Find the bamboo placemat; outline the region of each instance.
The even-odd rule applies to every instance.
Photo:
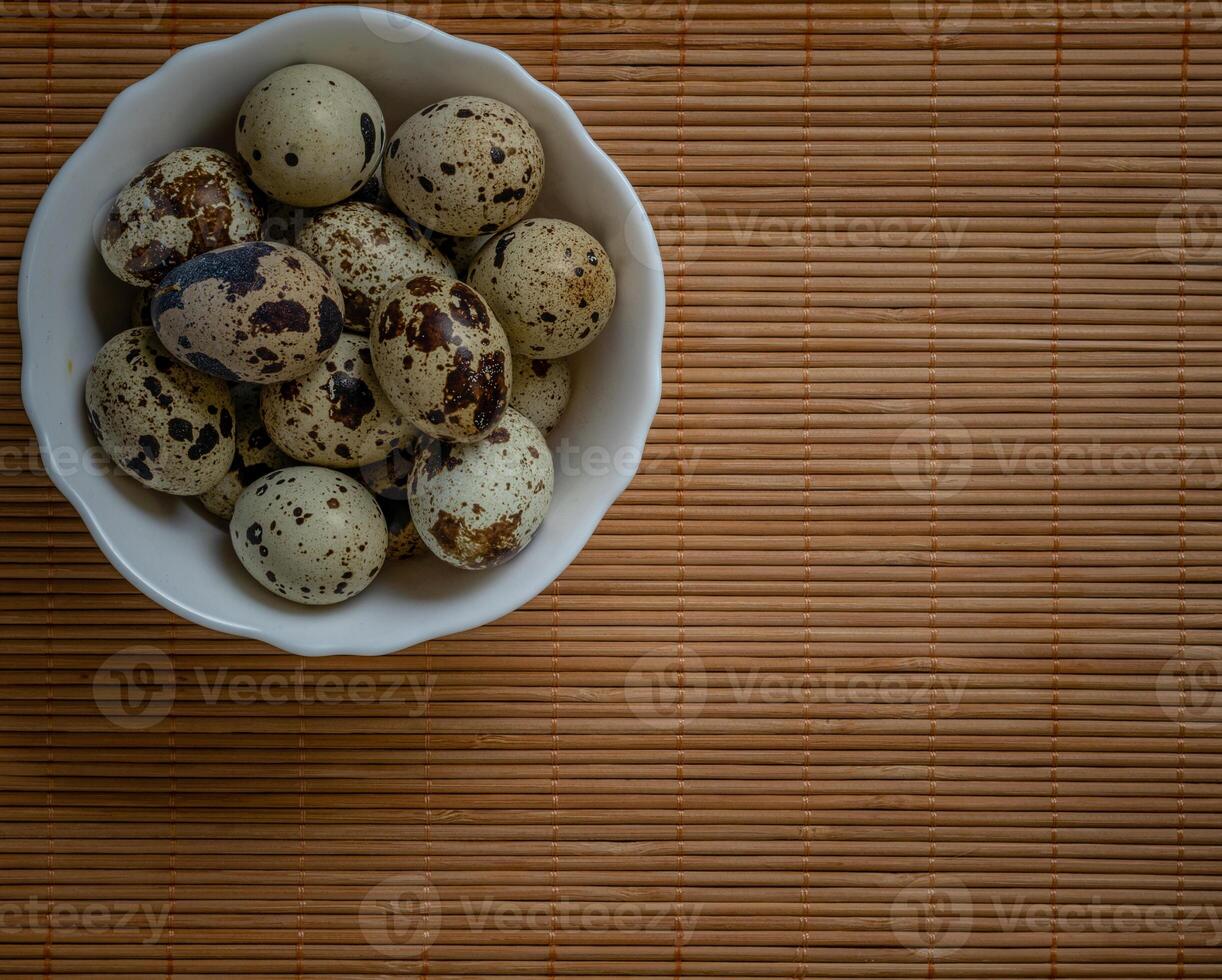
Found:
[[[665,395],[641,473],[572,568],[544,596],[497,624],[379,661],[299,661],[174,620],[121,581],[42,473],[20,402],[15,283],[23,231],[46,183],[119,91],[184,46],[233,33],[294,3],[8,2],[0,9],[0,184],[3,710],[0,720],[0,974],[23,977],[1000,977],[1157,978],[1222,976],[1222,653],[1220,646],[1222,351],[1219,217],[1222,132],[1222,7],[1205,0],[761,3],[454,0],[396,5],[450,31],[501,46],[565,96],[638,187],[660,232],[670,285]]]

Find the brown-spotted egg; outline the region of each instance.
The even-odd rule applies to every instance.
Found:
[[[421,275],[388,296],[371,333],[373,365],[387,395],[408,420],[430,436],[457,441],[475,441],[489,433],[509,404],[512,365],[508,342],[502,329],[479,294],[458,280]]]
[[[216,485],[199,496],[202,505],[213,514],[228,521],[232,516],[236,502],[245,488],[264,475],[291,464],[291,460],[274,444],[263,425],[259,413],[259,389],[256,385],[244,384],[235,387],[232,392],[235,407],[236,423],[235,435],[236,449],[228,471]]]
[[[563,360],[544,360],[515,354],[513,358],[514,371],[511,392],[511,406],[529,419],[545,434],[550,433],[568,407],[571,390],[571,378],[569,365]]]
[[[293,458],[313,464],[343,468],[362,466],[384,459],[397,446],[414,441],[417,433],[386,396],[373,370],[368,338],[345,333],[321,364],[302,377],[262,388],[261,413],[264,426],[277,445]]]
[[[410,444],[398,448],[385,458],[359,468],[357,476],[376,498],[386,518],[389,539],[388,558],[399,560],[411,557],[426,551],[415,527],[407,499],[409,482],[415,458],[415,441]]]
[[[608,255],[599,242],[577,225],[557,219],[531,218],[491,238],[474,259],[468,271],[468,282],[486,299],[503,326],[514,351],[532,357],[555,359],[575,353],[593,342],[609,322],[616,299],[616,278]]]
[[[510,408],[482,442],[460,444],[431,439],[422,440],[411,478],[409,501],[416,528],[427,547],[450,565],[473,570],[495,567],[514,557],[529,543],[548,513],[554,484],[553,461],[543,436],[533,423]]]
[[[150,488],[178,495],[197,495],[209,489],[224,477],[234,456],[234,403],[226,384],[173,360],[150,328],[133,327],[115,336],[100,349],[86,378],[85,397],[90,424],[101,447],[124,472]]]
[[[121,279],[135,286],[156,286],[173,269],[194,256],[228,245],[259,239],[263,213],[237,161],[219,150],[195,147],[173,151],[149,164],[118,193],[101,230],[99,249],[109,269]]]
[[[257,480],[241,494],[230,523],[230,538],[240,561],[253,578],[270,591],[292,601],[309,605],[332,605],[354,597],[370,585],[386,560],[388,537],[383,513],[370,493],[350,476],[325,468],[303,466],[281,469]]]
[[[455,275],[453,266],[421,232],[402,218],[371,204],[350,201],[319,212],[303,225],[296,239],[296,246],[309,254],[335,277],[343,291],[348,329],[367,334],[374,312],[388,293],[412,278],[425,273],[452,279]]]
[[[391,138],[382,172],[388,193],[396,206],[412,219],[443,234],[465,237],[488,234],[510,225],[524,216],[536,202],[544,179],[544,154],[538,135],[520,112],[497,100],[474,96],[458,96],[431,104],[407,120]]]
[[[175,357],[202,371],[230,381],[246,381],[269,384],[300,377],[321,362],[338,341],[343,330],[342,295],[337,282],[308,255],[289,246],[266,242],[254,242],[221,249],[196,257],[173,271],[159,286],[153,298],[152,313],[158,335]]]
[[[360,191],[381,164],[386,138],[383,114],[375,98],[363,84],[343,71],[319,64],[298,64],[281,69],[259,82],[246,97],[238,115],[235,137],[238,153],[248,168],[253,182],[279,202],[306,207],[320,207],[334,204]]]

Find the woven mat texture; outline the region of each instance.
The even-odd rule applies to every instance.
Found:
[[[180,50],[301,5],[257,2],[7,2],[0,20],[0,976],[38,978],[267,977],[1222,978],[1222,596],[1222,274],[1222,6],[1205,0],[997,0],[726,3],[721,0],[442,0],[391,5],[508,52],[564,96],[641,192],[663,245],[669,288],[664,394],[641,472],[573,566],[543,596],[496,624],[379,660],[302,661],[178,621],[115,574],[43,472],[20,398],[16,281],[24,230],[46,184],[119,91]]]

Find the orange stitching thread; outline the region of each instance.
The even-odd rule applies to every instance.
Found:
[[[684,486],[686,475],[684,416],[684,367],[683,346],[685,317],[686,235],[685,154],[685,86],[687,1],[680,0],[679,11],[680,22],[678,44],[679,54],[677,88],[677,147],[679,216],[678,271],[676,285],[678,305],[676,339],[678,559],[677,606],[678,645],[677,654],[677,702],[676,765],[677,787],[676,865],[674,975],[681,978],[683,961],[684,841],[685,797],[684,712],[686,671],[685,600],[685,519]]]
[[[938,468],[937,457],[937,375],[937,329],[939,221],[938,184],[938,68],[940,57],[941,4],[935,0],[931,40],[930,82],[931,196],[930,295],[928,313],[929,336],[928,347],[929,414],[930,482],[930,594],[929,627],[930,686],[928,708],[929,733],[928,740],[927,783],[929,817],[927,905],[929,913],[933,914],[936,881],[937,821],[936,799],[937,789],[936,767],[937,761],[936,741],[937,727],[936,680],[938,669],[938,636],[937,613],[938,508],[937,499]],[[930,948],[927,960],[927,977],[934,978],[935,961]]]
[[[1177,648],[1179,695],[1177,715],[1177,818],[1176,833],[1177,853],[1176,918],[1177,944],[1176,977],[1183,978],[1185,969],[1185,924],[1184,920],[1186,807],[1185,801],[1186,739],[1184,715],[1186,700],[1186,530],[1187,508],[1186,403],[1186,357],[1187,193],[1188,181],[1187,164],[1188,90],[1192,20],[1191,0],[1183,0],[1179,105],[1180,180],[1179,193],[1180,214],[1179,231],[1177,322],[1177,443],[1178,450]]]
[[[46,658],[44,666],[44,676],[46,691],[46,723],[45,742],[47,773],[47,787],[45,799],[47,818],[47,840],[48,907],[53,907],[55,891],[55,775],[53,683],[54,661],[53,613],[54,609],[53,541],[50,530],[53,513],[51,501],[48,496],[46,503],[47,562],[48,566],[46,624]],[[45,118],[45,152],[44,161],[48,185],[53,177],[52,156],[54,148],[53,129],[53,75],[55,55],[55,18],[54,5],[48,8],[47,61],[44,94]],[[53,953],[54,935],[52,916],[48,915],[42,953],[44,979],[50,980],[53,969]]]
[[[803,187],[805,244],[804,252],[803,307],[803,403],[804,418],[803,513],[804,548],[803,571],[803,769],[802,884],[801,888],[802,920],[797,977],[806,978],[810,943],[811,895],[811,837],[813,830],[811,771],[811,746],[812,724],[810,712],[812,693],[811,604],[810,592],[812,539],[811,526],[811,355],[810,346],[812,322],[812,269],[813,207],[811,174],[813,153],[811,131],[811,76],[813,49],[813,4],[808,2],[806,8],[805,40],[803,72]]]
[[[423,918],[424,923],[430,922],[431,906],[435,895],[432,876],[432,781],[431,738],[432,734],[431,713],[431,696],[426,695],[423,706],[424,732],[424,758],[425,808],[424,840],[425,846],[424,862],[425,892]],[[430,965],[429,952],[433,938],[431,929],[424,934],[421,953],[421,978],[428,978]],[[425,641],[425,682],[430,692],[433,687],[433,674],[431,642]]]
[[[1060,484],[1059,355],[1061,292],[1061,100],[1063,41],[1063,14],[1058,0],[1054,66],[1053,228],[1051,340],[1052,543],[1052,639],[1051,754],[1050,778],[1051,790],[1050,935],[1050,974],[1055,978],[1058,969],[1059,841],[1059,782],[1060,632],[1059,609],[1060,565]]]
[[[552,614],[551,629],[552,652],[551,727],[551,867],[550,871],[551,903],[549,918],[549,976],[555,978],[558,955],[557,922],[560,897],[559,893],[558,822],[559,796],[558,788],[559,768],[558,703],[559,681],[559,579],[552,583],[551,610]]]
[[[296,946],[296,967],[298,980],[304,976],[304,953],[305,931],[304,927],[305,905],[305,857],[306,843],[305,820],[305,805],[306,793],[304,767],[305,730],[304,697],[298,696],[298,724],[296,753],[298,791],[298,848],[297,881]],[[304,676],[303,667],[300,663],[297,668],[298,676],[297,691],[302,691],[304,687]]]

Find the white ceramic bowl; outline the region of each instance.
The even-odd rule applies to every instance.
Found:
[[[567,104],[501,51],[456,38],[401,15],[352,6],[324,6],[283,15],[234,37],[190,48],[117,97],[92,135],[60,170],[37,210],[26,240],[20,273],[19,306],[23,351],[22,392],[49,475],[80,513],[100,547],[123,576],[158,603],[193,622],[307,655],[381,654],[489,622],[523,605],[546,588],[571,563],[635,472],[660,396],[665,297],[660,255],[648,219],[628,180],[591,139]],[[223,528],[193,501],[157,494],[117,472],[96,451],[83,408],[84,375],[104,341],[127,326],[132,292],[109,274],[94,246],[91,223],[122,185],[154,158],[185,145],[209,145],[232,151],[232,131],[237,110],[251,85],[276,69],[299,61],[331,64],[360,78],[378,96],[391,131],[419,108],[450,94],[495,96],[522,111],[542,137],[546,155],[546,184],[534,214],[569,218],[604,242],[618,273],[619,301],[612,322],[595,344],[574,359],[574,400],[551,439],[557,462],[556,496],[548,519],[529,547],[511,563],[492,571],[467,574],[431,558],[389,564],[368,592],[340,606],[319,609],[291,604],[267,592],[242,571]]]

